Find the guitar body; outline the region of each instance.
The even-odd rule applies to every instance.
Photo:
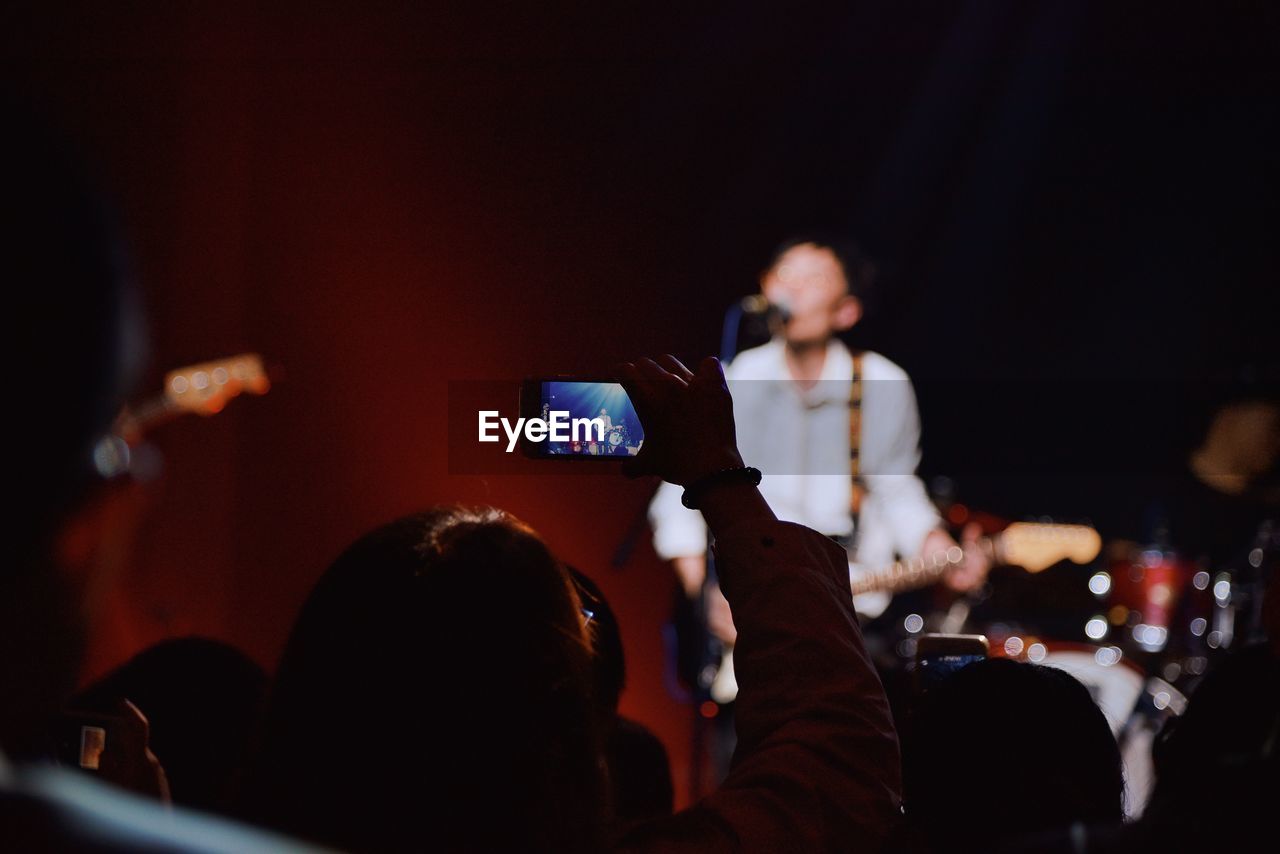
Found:
[[[1101,548],[1101,541],[1096,531],[1088,526],[1039,523],[1015,523],[980,546],[1001,563],[1019,566],[1031,573],[1036,573],[1062,560],[1070,560],[1077,564],[1087,564],[1096,558]],[[894,592],[920,588],[940,580],[946,571],[964,560],[964,551],[957,546],[945,552],[923,559],[896,563],[874,570],[849,562],[850,582],[855,609],[859,615],[871,619],[878,617],[888,608]],[[711,698],[721,704],[732,702],[738,691],[731,646],[726,646],[721,657],[720,667],[710,685]]]

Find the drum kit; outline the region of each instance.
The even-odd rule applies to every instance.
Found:
[[[626,426],[622,424],[616,424],[604,432],[603,440],[598,442],[591,442],[587,452],[594,455],[602,455],[606,456],[626,454],[628,433]]]
[[[629,446],[629,432],[625,424],[617,424],[605,431],[602,439],[591,438],[585,441],[574,441],[569,444],[569,452],[573,454],[584,454],[592,456],[601,456],[622,455],[630,453]]]
[[[1235,615],[1236,586],[1229,572],[1211,573],[1205,568],[1164,549],[1138,549],[1116,556],[1087,579],[1088,588],[1097,606],[1093,613],[1084,616],[1081,636],[1071,639],[1043,637],[1025,627],[999,623],[985,627],[993,656],[1011,658],[1063,669],[1080,680],[1093,695],[1116,736],[1125,766],[1127,813],[1139,816],[1155,783],[1150,747],[1167,720],[1184,712],[1189,687],[1206,671],[1212,654],[1231,645]]]

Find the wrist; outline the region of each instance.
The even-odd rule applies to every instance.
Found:
[[[712,532],[718,540],[724,535],[743,526],[754,531],[767,523],[776,521],[776,517],[756,485],[747,480],[728,480],[714,485],[702,495],[699,509]]]
[[[759,469],[743,465],[739,463],[714,470],[688,483],[681,497],[682,504],[689,509],[700,509],[703,498],[720,487],[733,484],[746,484],[754,488],[760,483],[762,475]]]

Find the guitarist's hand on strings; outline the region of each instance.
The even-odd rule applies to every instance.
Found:
[[[979,542],[981,533],[980,525],[971,522],[962,531],[962,541],[959,545],[946,531],[939,529],[929,532],[920,553],[927,558],[960,545],[965,552],[962,561],[945,575],[944,581],[949,588],[961,592],[965,592],[975,589],[983,584],[991,567],[991,560],[986,551],[982,549]]]

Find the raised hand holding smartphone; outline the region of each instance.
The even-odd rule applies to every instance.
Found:
[[[643,359],[619,366],[619,376],[645,428],[646,440],[638,455],[624,464],[624,473],[632,477],[655,475],[675,484],[687,486],[717,471],[743,466],[743,461],[737,447],[732,402],[720,363],[713,357],[704,358],[695,374],[672,355],[663,355],[657,360]]]

